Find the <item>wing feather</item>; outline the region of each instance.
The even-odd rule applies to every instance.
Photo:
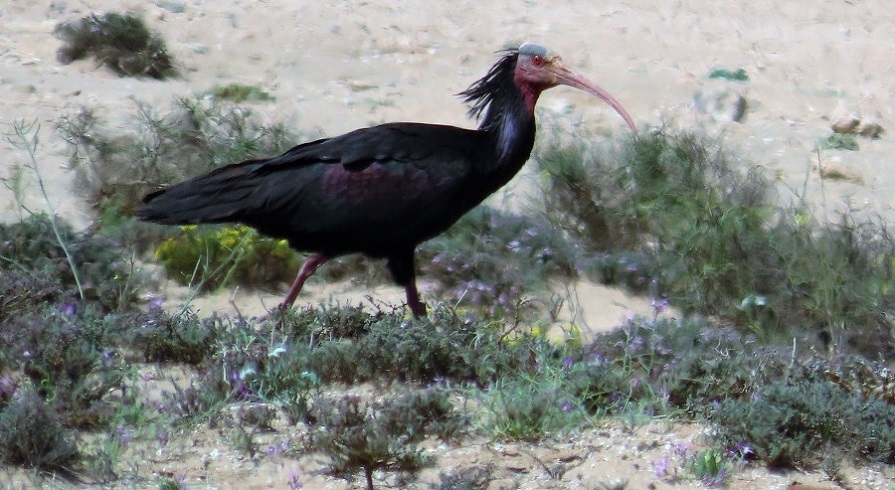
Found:
[[[469,204],[465,192],[475,178],[476,158],[482,157],[478,148],[486,147],[479,132],[450,126],[408,123],[393,123],[353,131],[337,137],[318,140],[296,146],[276,157],[230,165],[148,196],[137,214],[140,219],[168,224],[219,222],[241,222],[257,227],[262,233],[288,239],[295,248],[340,253],[359,251],[373,255],[400,242],[416,243],[441,232],[481,199]]]

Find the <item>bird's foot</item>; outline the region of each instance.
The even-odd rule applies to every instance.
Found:
[[[291,309],[291,305],[280,303],[275,307],[269,310],[267,316],[263,319],[269,320],[274,322],[276,328],[283,328],[287,319],[289,310]]]
[[[422,318],[427,316],[427,308],[425,303],[421,301],[416,302],[408,304],[408,306],[413,314],[417,318]]]

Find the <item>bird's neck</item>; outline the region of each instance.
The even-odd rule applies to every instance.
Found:
[[[492,161],[487,164],[485,168],[488,172],[509,173],[508,180],[516,173],[529,158],[533,145],[535,134],[535,121],[533,109],[538,93],[526,93],[514,86],[513,90],[509,90],[500,97],[493,100],[479,127],[480,130],[488,134],[488,139],[494,150]]]

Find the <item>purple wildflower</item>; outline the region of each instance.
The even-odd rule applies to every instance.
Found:
[[[276,444],[271,444],[266,448],[265,453],[268,457],[274,457],[279,455],[283,453],[288,450],[289,446],[289,442],[287,439]]]
[[[707,487],[720,487],[724,485],[727,475],[727,471],[722,468],[714,475],[705,475],[701,480],[702,484]]]
[[[287,484],[290,490],[298,490],[303,488],[303,483],[300,482],[298,471],[294,471],[290,473],[290,477]]]
[[[652,463],[654,473],[657,478],[661,480],[668,476],[668,472],[670,461],[669,456],[664,456],[659,460]]]
[[[119,426],[115,429],[115,433],[119,441],[124,448],[128,447],[129,443],[132,439],[132,436],[130,432],[125,426]]]
[[[665,297],[663,297],[658,299],[658,300],[654,298],[651,302],[652,310],[653,308],[654,318],[657,317],[666,311],[668,307],[668,299]]]
[[[0,373],[0,400],[12,398],[13,395],[16,391],[17,383],[15,379],[9,373]]]
[[[152,310],[160,310],[164,302],[164,297],[160,296],[152,297],[149,301],[149,309]]]
[[[65,302],[58,307],[58,311],[64,315],[69,316],[74,315],[77,311],[77,305],[73,302]]]
[[[175,475],[174,479],[178,486],[178,488],[187,488],[186,484],[187,480],[187,475],[185,474],[178,474],[180,475]]]
[[[562,362],[563,368],[566,372],[567,371],[574,365],[574,361],[571,357],[567,356],[562,359]]]
[[[690,444],[683,442],[675,442],[672,446],[672,451],[677,455],[680,460],[686,460],[687,454],[691,448]]]
[[[169,440],[169,434],[166,430],[162,429],[159,429],[156,434],[156,438],[162,447],[166,446]]]
[[[738,457],[744,459],[753,459],[756,455],[755,451],[748,442],[744,441],[740,441],[728,449],[727,453],[726,453],[728,457]]]
[[[101,359],[102,366],[106,368],[110,368],[114,366],[117,355],[116,351],[110,350],[104,350]]]

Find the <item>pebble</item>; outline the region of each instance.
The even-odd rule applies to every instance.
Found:
[[[884,133],[884,129],[880,124],[872,122],[863,122],[859,119],[853,116],[849,116],[838,120],[831,125],[832,130],[836,133],[841,134],[857,135],[869,139],[878,139]]]
[[[696,92],[693,97],[695,106],[699,111],[709,115],[715,120],[721,122],[727,121],[738,122],[742,122],[747,112],[748,104],[743,94],[737,90],[727,87],[716,89]]]

